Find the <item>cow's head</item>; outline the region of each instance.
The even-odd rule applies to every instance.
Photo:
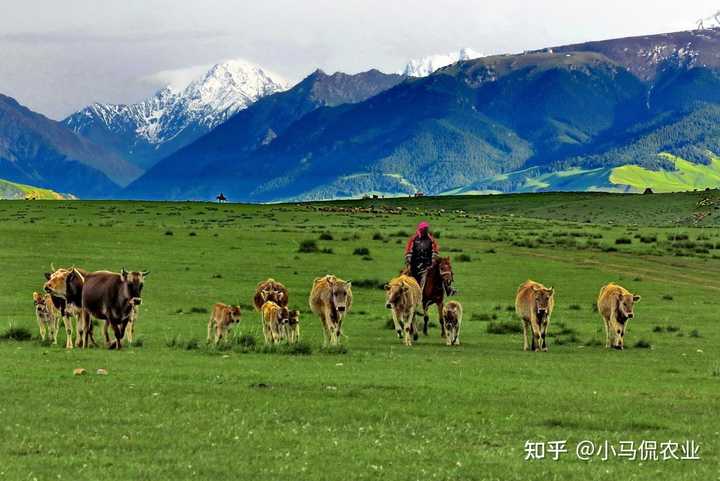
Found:
[[[144,285],[144,279],[151,273],[148,271],[134,271],[130,272],[123,268],[120,273],[120,277],[130,302],[131,306],[139,306],[142,302],[141,296]]]
[[[343,282],[334,281],[330,284],[331,290],[331,300],[337,311],[341,313],[346,312],[349,308],[351,292],[351,281]]]
[[[44,273],[47,281],[44,285],[44,291],[57,297],[66,298],[67,296],[67,290],[68,278],[76,275],[76,268],[69,269],[62,268],[55,270],[51,273]]]
[[[549,315],[554,295],[554,288],[549,288],[539,287],[535,286],[533,291],[536,313],[539,319],[545,319]]]
[[[626,324],[628,320],[634,318],[634,307],[635,303],[640,301],[641,297],[630,293],[620,294],[618,296],[616,324],[610,327],[614,330],[613,335],[613,347],[617,349],[624,349],[624,336],[626,329]]]
[[[231,323],[239,323],[241,318],[241,310],[239,306],[230,306],[229,309],[229,318]]]
[[[271,286],[266,289],[261,290],[261,297],[263,302],[273,302],[279,304],[283,303],[284,296],[284,292],[278,290]]]
[[[33,300],[36,307],[42,307],[46,305],[44,297],[39,293],[37,292],[33,292]]]
[[[278,310],[278,323],[280,327],[283,327],[288,325],[290,321],[290,312],[287,307],[279,307]]]
[[[401,301],[404,294],[409,290],[408,286],[403,283],[398,283],[394,284],[385,284],[386,296],[386,308],[391,309],[395,307]]]
[[[450,309],[446,310],[443,320],[447,329],[452,329],[456,328],[459,324],[459,319],[457,311]]]

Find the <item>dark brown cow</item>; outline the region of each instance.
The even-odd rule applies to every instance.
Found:
[[[84,276],[84,286],[82,292],[82,302],[81,323],[86,337],[83,342],[84,347],[88,341],[87,337],[89,330],[86,326],[91,326],[91,318],[93,317],[104,320],[113,328],[115,339],[112,343],[106,333],[106,341],[110,349],[121,349],[121,341],[124,336],[126,327],[132,315],[133,307],[140,305],[142,301],[141,296],[145,278],[150,272],[128,272],[123,268],[119,274],[106,271],[91,272]]]

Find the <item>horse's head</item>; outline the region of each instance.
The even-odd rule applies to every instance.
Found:
[[[450,257],[441,257],[437,259],[438,268],[444,287],[448,290],[452,285],[454,281],[454,277],[450,260]]]

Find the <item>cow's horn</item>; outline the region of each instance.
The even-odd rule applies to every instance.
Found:
[[[78,276],[83,284],[84,284],[85,280],[83,275],[76,269],[78,268],[73,267],[72,271]]]
[[[150,273],[150,271],[143,271],[140,273],[144,276],[142,277],[147,277]]]
[[[55,272],[56,268],[55,270],[54,263],[51,262],[51,271],[54,272]]]

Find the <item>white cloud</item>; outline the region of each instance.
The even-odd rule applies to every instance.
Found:
[[[202,65],[196,65],[175,69],[162,70],[152,74],[142,77],[141,81],[155,87],[160,88],[168,86],[176,90],[182,90],[191,82],[200,77],[210,69],[215,64],[206,64]]]

